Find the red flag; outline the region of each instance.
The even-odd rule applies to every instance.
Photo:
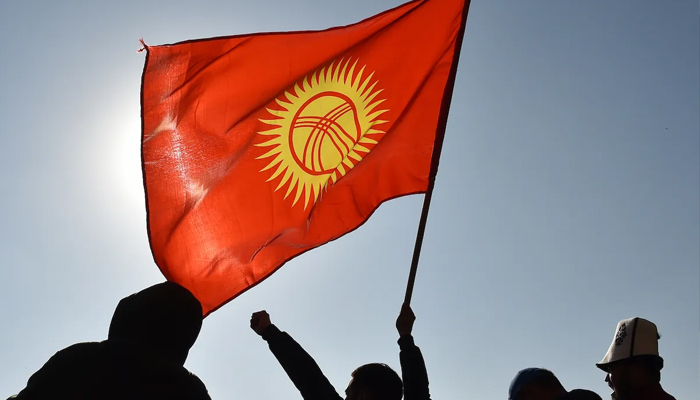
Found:
[[[401,196],[425,192],[429,184],[434,146],[441,141],[457,62],[455,55],[466,18],[468,0],[416,0],[350,26],[311,32],[268,33],[190,41],[169,45],[148,47],[142,87],[143,168],[147,198],[149,237],[154,259],[166,278],[189,288],[202,303],[206,315],[272,274],[289,259],[352,231],[365,222],[382,202]]]

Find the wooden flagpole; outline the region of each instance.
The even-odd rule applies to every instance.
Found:
[[[470,0],[465,0],[465,4],[462,13],[461,24],[455,44],[455,51],[445,91],[443,95],[434,148],[431,160],[431,167],[428,186],[424,199],[415,245],[404,301],[405,304],[410,305],[412,297],[420,254],[422,246],[427,220],[438,168],[439,160],[443,144],[456,75],[466,24]]]

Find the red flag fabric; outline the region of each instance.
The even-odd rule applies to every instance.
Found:
[[[143,167],[147,201],[149,238],[155,261],[166,278],[187,287],[202,303],[206,315],[264,279],[293,257],[357,229],[384,200],[427,191],[434,146],[444,127],[446,90],[451,92],[456,65],[455,52],[465,22],[468,0],[415,0],[353,25],[320,31],[257,34],[189,41],[172,45],[148,46],[142,85]]]

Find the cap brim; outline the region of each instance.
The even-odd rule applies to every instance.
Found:
[[[605,372],[609,372],[609,366],[613,364],[622,363],[640,359],[644,357],[652,357],[659,360],[659,370],[663,369],[663,358],[657,355],[649,355],[644,354],[640,355],[637,355],[630,357],[612,361],[604,363],[597,363],[596,366],[597,367]]]
[[[609,363],[598,363],[594,365],[605,372],[609,372],[609,368],[607,367],[611,364]]]

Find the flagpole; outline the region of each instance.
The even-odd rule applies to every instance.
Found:
[[[424,198],[423,206],[416,239],[412,261],[405,295],[404,303],[410,305],[411,300],[416,277],[418,264],[423,241],[424,234],[427,223],[427,218],[431,200],[435,180],[433,175],[429,181],[429,185]]]
[[[455,44],[455,51],[446,87],[443,95],[434,148],[431,160],[431,168],[429,178],[428,187],[425,194],[413,255],[404,301],[404,304],[410,305],[412,297],[417,271],[427,220],[438,168],[440,156],[443,144],[449,111],[455,82],[458,63],[460,57],[463,38],[465,30],[470,0],[465,0],[462,16],[460,29],[457,36]]]

